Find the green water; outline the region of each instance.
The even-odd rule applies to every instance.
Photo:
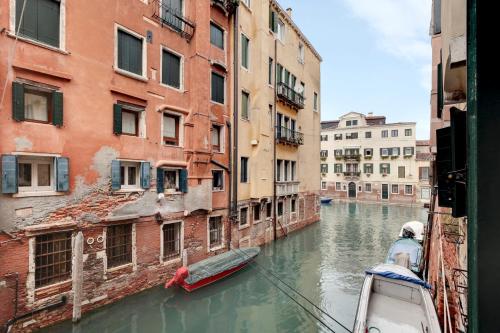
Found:
[[[320,222],[292,234],[286,238],[264,247],[256,262],[275,274],[320,306],[350,329],[353,323],[365,269],[384,260],[390,244],[397,236],[400,226],[411,219],[425,221],[426,212],[419,208],[353,203],[335,203],[330,206],[322,206]],[[73,325],[69,320],[41,331],[55,333],[68,332],[77,333],[202,332],[329,332],[324,326],[281,292],[261,274],[255,265],[246,269],[227,279],[189,294],[179,289],[166,290],[161,287],[151,289],[84,315],[80,323]],[[317,316],[328,323],[335,332],[346,332],[332,321],[316,312]],[[302,301],[307,308],[312,310],[310,305]]]

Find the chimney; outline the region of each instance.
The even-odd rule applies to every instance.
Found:
[[[290,7],[289,6],[286,10],[287,13],[290,18],[292,17],[292,8]]]
[[[372,117],[373,116],[373,112],[369,112],[368,115],[368,117]]]

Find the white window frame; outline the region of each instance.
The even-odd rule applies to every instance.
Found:
[[[246,206],[242,206],[238,208],[238,226],[239,230],[246,228],[250,226],[249,215],[249,207],[247,204]],[[242,210],[245,209],[246,207],[246,222],[245,224],[241,224],[241,218]]]
[[[160,231],[160,254],[159,256],[160,260],[160,264],[165,265],[174,264],[172,263],[182,262],[184,253],[184,221],[182,220],[173,220],[171,221],[165,221],[161,224]],[[180,245],[179,243],[180,249],[180,253],[179,257],[168,260],[164,260],[163,256],[164,254],[164,242],[163,227],[166,225],[170,224],[174,224],[175,223],[180,223]]]
[[[398,129],[392,129],[391,132],[391,137],[399,137],[399,133]]]
[[[373,187],[372,183],[365,183],[364,192],[368,193],[372,193],[373,189]],[[370,187],[370,191],[368,191],[366,186],[369,185]]]
[[[388,138],[389,136],[389,131],[387,130],[382,130],[381,133],[381,138]],[[384,135],[385,133],[385,137]]]
[[[160,45],[160,85],[167,88],[181,93],[185,92],[184,85],[184,62],[185,60],[184,55],[164,45]],[[180,87],[178,88],[171,86],[167,84],[163,83],[163,51],[166,51],[175,55],[179,57],[180,59],[179,77]]]
[[[224,154],[225,152],[225,126],[221,124],[217,123],[212,123],[212,127],[211,131],[213,131],[213,127],[215,126],[219,127],[220,130],[219,135],[219,151],[212,151],[215,153]],[[210,138],[211,146],[212,144],[211,138],[212,140],[211,136]]]
[[[221,172],[222,174],[222,187],[219,189],[215,189],[212,185],[212,192],[221,192],[225,191],[225,177],[224,170],[222,169],[212,169],[212,178],[214,172]],[[212,183],[213,185],[213,182]]]
[[[243,3],[245,6],[246,7],[249,9],[251,9],[251,0],[242,0],[241,3]]]
[[[211,215],[207,216],[207,253],[225,248],[225,238],[224,217],[220,214],[213,214],[215,215]],[[213,217],[220,217],[221,219],[221,245],[215,246],[216,247],[211,247],[210,240],[210,218],[212,218]]]
[[[16,26],[16,2],[24,0],[10,0],[10,15],[9,30],[8,35],[17,39],[31,43],[45,48],[62,52],[67,54],[66,47],[66,0],[59,0],[60,4],[59,21],[59,48],[25,36],[17,36]]]
[[[335,190],[338,191],[342,191],[342,186],[341,182],[335,182]]]
[[[241,36],[246,38],[248,40],[247,57],[247,67],[244,67],[243,64],[243,47],[240,48],[240,67],[244,70],[248,72],[250,72],[251,64],[251,40],[248,36],[248,35],[242,32],[241,35]]]
[[[412,149],[414,147],[403,147],[403,152],[404,156],[413,156]],[[407,152],[408,150],[408,154]]]
[[[255,224],[259,223],[263,221],[262,206],[259,202],[258,204],[250,206],[252,207],[252,217],[253,224]],[[255,209],[255,207],[258,207],[259,213],[259,218],[257,221],[255,218],[255,213],[254,215]]]
[[[322,190],[326,190],[327,188],[327,182],[326,181],[322,181],[321,184],[321,188]]]
[[[136,172],[136,185],[128,185],[122,184],[120,189],[126,189],[124,190],[131,189],[142,189],[140,185],[140,170],[141,162],[136,162],[119,160],[120,162],[120,168],[124,166],[124,180],[125,184],[128,178],[128,168],[131,167],[135,167],[137,171]]]
[[[103,244],[104,256],[105,260],[103,260],[104,269],[104,273],[105,277],[108,272],[116,271],[132,265],[133,271],[137,271],[137,267],[136,234],[136,223],[132,223],[131,234],[132,241],[131,256],[132,254],[131,262],[120,265],[114,267],[108,268],[108,260],[106,252],[107,250],[107,228],[114,225],[106,225],[103,229],[103,235],[102,233],[103,240]],[[125,224],[130,224],[128,223],[122,223]]]
[[[165,147],[176,147],[183,148],[184,146],[184,114],[170,110],[166,109],[168,110],[164,110],[161,112],[160,133],[160,141],[162,146]],[[179,141],[178,145],[171,145],[165,144],[163,140],[164,120],[164,114],[170,115],[174,116],[179,117],[179,137],[178,141]]]
[[[209,73],[210,90],[209,94],[210,92],[209,98],[210,96],[210,102],[213,104],[225,106],[227,102],[227,75],[226,75],[214,70],[210,70]],[[223,94],[224,99],[224,103],[222,103],[215,101],[212,100],[212,73],[216,73],[215,74],[223,77],[224,79],[224,96]]]
[[[303,43],[301,42],[299,42],[298,51],[298,61],[300,64],[304,64],[305,62],[305,47]]]
[[[405,129],[405,136],[407,136],[411,137],[413,132],[411,128],[407,129]],[[409,135],[407,134],[408,132],[409,130]]]
[[[382,148],[381,152],[381,156],[384,157],[388,157],[389,155],[389,148]]]
[[[405,184],[404,187],[404,195],[409,195],[407,196],[413,195],[414,191],[414,186],[411,184]],[[407,193],[406,189],[407,189],[408,186],[411,186],[411,193]]]
[[[421,191],[420,195],[421,199],[426,200],[430,200],[431,194],[431,189],[428,187],[422,187],[420,193]],[[426,197],[424,197],[423,193],[425,193],[423,192],[427,193]]]
[[[147,45],[146,38],[138,33],[123,26],[119,24],[115,23],[114,32],[114,71],[129,77],[144,81],[148,81],[147,74]],[[142,75],[139,75],[120,68],[118,66],[118,31],[120,30],[130,34],[142,40]]]
[[[221,51],[225,51],[227,47],[227,31],[217,22],[213,20],[210,20],[210,24],[215,26],[221,30],[222,30],[223,38],[223,47],[222,49],[217,46],[210,43],[210,46],[215,48]],[[210,38],[210,35],[209,36]]]
[[[242,112],[240,112],[240,119],[244,121],[250,121],[251,119],[251,92],[245,89],[241,89],[240,97],[240,107],[242,107],[243,103],[243,95],[244,93],[248,95],[247,102],[247,118],[244,118]]]
[[[290,201],[290,214],[296,214],[297,212],[297,199],[295,198],[291,198]],[[295,201],[295,210],[292,211],[292,202]]]
[[[56,176],[56,170],[55,158],[51,156],[21,155],[23,156],[18,156],[17,163],[19,169],[19,164],[31,164],[31,177],[32,185],[28,187],[26,186],[18,186],[18,193],[31,193],[56,192],[56,184],[55,180]],[[48,161],[50,165],[50,171],[51,175],[50,180],[50,186],[43,186],[33,185],[38,182],[38,164],[47,164]]]
[[[316,92],[314,92],[313,99],[313,109],[314,111],[318,111],[319,109],[319,94]]]
[[[286,24],[278,17],[277,26],[277,31],[276,33],[277,39],[284,43],[285,41]]]
[[[398,194],[399,194],[399,189],[400,191],[399,184],[391,184],[391,195]],[[398,190],[396,191],[398,192],[394,192],[393,190],[394,186],[396,186]]]

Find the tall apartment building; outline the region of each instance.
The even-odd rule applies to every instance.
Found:
[[[233,239],[241,244],[261,244],[281,235],[319,220],[319,175],[314,161],[319,159],[320,106],[320,67],[321,57],[293,21],[291,8],[285,11],[275,0],[248,0],[240,2],[238,13],[238,38],[239,48],[237,92],[239,110],[236,114],[237,138],[237,159],[238,171],[235,175],[238,228],[233,228]]]
[[[413,204],[425,204],[429,202],[430,194],[429,175],[430,177],[428,142],[418,142],[415,138],[415,123],[387,123],[384,116],[365,115],[357,112],[350,112],[333,121],[323,121],[321,133],[321,191],[323,195],[327,195],[337,198],[347,198],[361,200],[395,202]]]
[[[230,114],[232,105],[232,51],[229,45],[234,8],[233,1],[188,0],[138,1],[108,0],[104,1],[0,0],[0,60],[1,104],[0,119],[2,166],[0,207],[0,324],[12,323],[21,331],[40,327],[61,319],[79,319],[81,313],[141,290],[161,283],[184,262],[190,264],[227,248],[228,208]]]

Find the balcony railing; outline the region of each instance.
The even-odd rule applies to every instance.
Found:
[[[287,144],[298,145],[303,145],[303,142],[304,138],[303,133],[298,132],[287,128],[282,126],[276,126],[276,138],[278,142]]]
[[[343,176],[348,177],[359,177],[361,173],[360,171],[346,171],[342,173],[345,175]]]
[[[282,82],[277,84],[277,95],[279,100],[297,110],[304,109],[304,99],[303,95],[297,92],[286,84]]]
[[[239,4],[239,1],[237,0],[211,0],[211,4],[219,7],[227,13],[225,14],[230,14],[234,13]]]
[[[163,2],[165,0],[153,0],[152,3],[153,9],[153,13],[152,17],[157,21],[163,26],[167,26],[178,33],[184,38],[189,41],[191,40],[194,34],[195,28],[195,23],[186,18],[179,10],[174,8]]]
[[[278,196],[291,195],[298,194],[299,190],[299,186],[300,182],[296,181],[278,181],[276,184],[276,193]]]
[[[344,154],[343,157],[345,160],[355,160],[359,161],[361,157],[361,154]]]

